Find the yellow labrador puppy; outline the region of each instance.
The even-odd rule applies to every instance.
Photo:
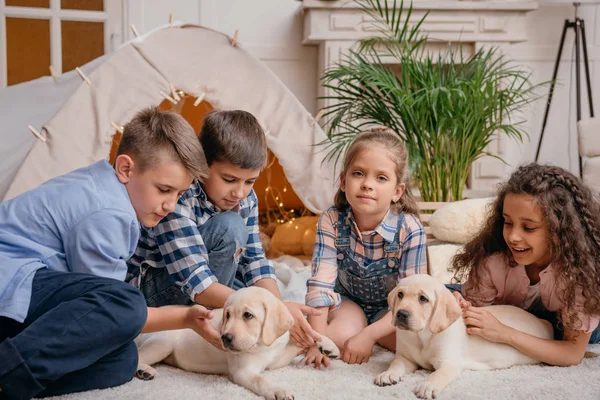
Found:
[[[168,331],[140,335],[136,340],[139,353],[139,362],[136,376],[141,379],[153,379],[157,371],[150,366],[161,361],[169,365],[193,372],[229,375],[232,381],[267,399],[294,399],[292,394],[259,374],[266,369],[274,369],[288,365],[302,349],[290,341],[289,329],[295,321],[284,304],[270,292],[258,287],[242,288],[230,296],[223,309],[215,310],[215,316],[212,321],[216,329],[220,330],[222,343],[226,351],[219,351],[191,329]],[[330,339],[323,337],[319,347],[323,353],[334,358],[339,356],[339,350]]]
[[[450,382],[458,377],[462,370],[485,370],[512,367],[510,366],[539,363],[509,345],[490,342],[478,336],[471,336],[467,334],[460,307],[456,299],[444,285],[429,275],[419,274],[402,279],[394,290],[387,296],[393,315],[392,323],[397,327],[396,356],[387,370],[376,377],[375,384],[381,386],[392,385],[401,381],[403,376],[413,372],[419,367],[435,371],[415,388],[415,394],[421,398],[434,399]],[[553,339],[553,330],[551,324],[519,308],[511,306],[490,306],[485,308],[503,323],[516,329],[544,339]]]

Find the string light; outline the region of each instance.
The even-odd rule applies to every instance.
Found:
[[[307,209],[302,209],[298,210],[294,209],[286,210],[282,194],[281,192],[287,193],[287,182],[284,183],[284,187],[280,190],[272,185],[272,172],[271,168],[275,162],[275,157],[273,154],[273,159],[269,161],[268,165],[263,172],[266,177],[267,185],[264,191],[264,197],[266,212],[266,218],[267,224],[273,223],[282,224],[287,223],[295,227],[296,230],[300,228],[295,224],[297,216],[312,215]],[[276,204],[274,209],[271,204]]]

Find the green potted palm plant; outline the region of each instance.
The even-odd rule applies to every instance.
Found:
[[[525,133],[520,127],[519,112],[524,106],[538,97],[529,81],[530,74],[515,66],[498,55],[496,49],[480,50],[470,57],[463,57],[462,47],[454,50],[450,46],[444,54],[432,55],[425,50],[426,37],[421,33],[420,28],[427,15],[412,27],[408,22],[412,12],[412,5],[405,9],[403,1],[393,3],[383,0],[355,0],[369,16],[380,35],[363,41],[338,64],[326,71],[322,77],[322,83],[333,94],[323,98],[331,100],[324,113],[328,137],[324,143],[328,148],[327,157],[337,163],[355,136],[368,128],[382,126],[390,128],[403,139],[409,151],[412,176],[424,201],[448,201],[461,199],[472,163],[480,157],[487,155],[486,146],[498,135],[505,135],[521,142]],[[399,71],[390,67],[390,59],[399,66]]]

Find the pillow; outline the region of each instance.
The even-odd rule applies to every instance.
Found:
[[[271,240],[271,257],[273,258],[283,254],[292,255],[304,255],[311,256],[316,238],[316,228],[319,216],[306,216],[298,218],[293,223],[285,223],[277,226]]]
[[[451,262],[453,257],[462,246],[454,244],[443,244],[439,245],[428,246],[428,254],[430,270],[430,275],[445,284],[451,283],[453,275]]]
[[[434,212],[429,221],[429,225],[435,238],[441,241],[463,244],[467,243],[481,228],[486,219],[489,209],[488,205],[493,202],[494,198],[478,198],[458,201],[450,203],[439,209]]]

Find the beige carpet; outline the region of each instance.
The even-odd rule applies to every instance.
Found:
[[[480,400],[485,399],[511,400],[518,399],[575,399],[579,400],[600,399],[600,357],[583,360],[580,365],[567,368],[553,367],[541,365],[516,367],[504,370],[488,371],[465,371],[460,378],[448,386],[441,394],[440,399]],[[334,361],[328,370],[319,370],[299,364],[301,357],[297,358],[296,363],[278,370],[264,372],[266,376],[292,391],[297,399],[341,400],[390,399],[416,399],[412,392],[417,383],[426,378],[428,372],[420,371],[406,377],[405,381],[394,386],[381,388],[373,384],[374,376],[387,369],[393,357],[392,353],[377,346],[368,364],[350,366],[340,361]],[[259,399],[253,393],[230,382],[227,377],[192,373],[159,364],[157,377],[151,381],[134,380],[120,387],[104,390],[99,390],[51,398],[55,400],[100,400],[111,399],[160,400]],[[306,291],[306,280],[311,274],[299,260],[286,256],[275,263],[279,286],[283,298],[290,301],[303,302]],[[588,349],[600,354],[600,345],[593,345]]]
[[[520,399],[578,399],[600,399],[600,357],[587,359],[577,366],[564,368],[541,365],[513,367],[509,369],[492,371],[465,371],[459,379],[449,385],[439,398],[468,400],[495,399],[507,400]],[[297,364],[273,371],[264,372],[266,377],[279,382],[294,393],[296,399],[357,399],[417,399],[411,392],[418,382],[426,378],[427,372],[419,371],[406,377],[404,381],[395,386],[380,388],[372,383],[375,376],[386,369],[393,356],[393,354],[378,347],[368,364],[350,366],[340,361],[334,361],[329,370],[318,370]],[[120,387],[51,398],[55,400],[155,399],[159,400],[224,399],[259,399],[254,394],[230,382],[226,377],[196,374],[161,365],[158,369],[159,373],[153,381],[142,381],[135,379]],[[600,354],[600,344],[588,348]]]

